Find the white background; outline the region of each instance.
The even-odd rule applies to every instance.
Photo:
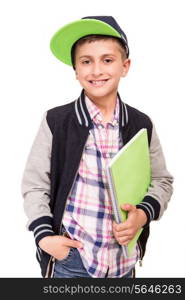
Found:
[[[23,210],[23,201],[20,188],[23,171],[30,148],[39,126],[43,113],[48,109],[72,101],[79,95],[81,88],[78,82],[75,78],[73,69],[63,64],[53,56],[49,48],[49,43],[52,36],[59,28],[68,23],[89,15],[110,15],[114,16],[127,35],[130,48],[131,68],[127,77],[121,81],[119,91],[124,101],[149,115],[154,121],[164,152],[168,169],[175,178],[174,185],[174,193],[167,209],[161,220],[151,223],[151,233],[147,246],[147,250],[142,267],[136,266],[137,277],[185,277],[185,240],[184,236],[185,222],[185,184],[184,115],[184,103],[185,99],[184,84],[185,62],[185,49],[184,32],[185,24],[183,0],[141,0],[117,1],[99,0],[87,1],[80,0],[74,1],[50,0],[14,1],[7,0],[0,3],[0,66],[1,86],[0,90],[1,108],[0,120],[1,132],[0,178],[1,186],[0,219],[1,241],[0,253],[1,257],[0,277],[41,277],[40,270],[35,257],[35,246],[32,234],[26,230],[27,219]]]

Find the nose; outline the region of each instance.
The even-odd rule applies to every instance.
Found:
[[[103,74],[103,70],[101,64],[98,62],[94,62],[92,65],[92,76],[93,74],[96,78],[97,77]]]

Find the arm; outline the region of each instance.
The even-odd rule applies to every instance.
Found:
[[[148,191],[141,204],[140,204],[135,207],[143,209],[147,216],[147,226],[150,221],[160,219],[167,207],[169,201],[170,201],[173,191],[173,187],[172,185],[174,180],[172,176],[168,171],[166,165],[165,159],[161,145],[154,125],[153,125],[151,141],[150,146],[150,153],[151,169],[152,173],[151,175],[152,179]]]
[[[63,259],[67,254],[70,247],[82,247],[81,243],[62,236],[56,235],[53,231],[52,226],[53,216],[50,210],[49,201],[50,203],[50,163],[51,155],[52,135],[46,119],[47,113],[45,113],[39,129],[34,141],[29,155],[27,161],[22,180],[21,189],[24,200],[24,209],[28,218],[27,229],[33,231],[36,243],[36,245],[51,255],[58,259]]]
[[[21,189],[22,195],[24,199],[24,209],[26,214],[28,218],[27,229],[33,231],[36,242],[37,245],[41,239],[46,236],[54,235],[52,228],[52,224],[53,216],[50,210],[49,204],[50,200],[50,164],[51,152],[52,136],[51,132],[47,123],[46,117],[47,113],[45,113],[41,122],[39,129],[35,138],[32,146],[26,164],[23,176],[21,185]]]
[[[123,223],[119,224],[113,223],[113,232],[115,237],[120,244],[125,245],[129,243],[129,242],[140,228],[148,225],[152,220],[156,220],[160,219],[164,212],[172,195],[173,191],[172,182],[173,184],[173,178],[171,174],[167,171],[165,160],[160,142],[155,129],[154,125],[153,125],[151,141],[150,146],[150,156],[152,175],[152,179],[148,191],[143,200],[139,205],[134,206],[129,204],[121,207],[128,212],[128,216],[127,220]]]

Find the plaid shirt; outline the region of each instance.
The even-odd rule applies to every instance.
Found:
[[[84,244],[83,248],[78,249],[85,268],[91,277],[102,278],[106,275],[111,278],[124,276],[137,262],[139,251],[137,246],[132,256],[127,259],[124,258],[121,247],[114,238],[112,228],[113,214],[108,183],[105,171],[106,166],[112,158],[122,146],[122,141],[119,135],[119,101],[117,100],[112,120],[104,125],[102,123],[102,114],[99,108],[86,96],[85,101],[94,126],[90,131],[82,156],[78,172],[72,188],[67,200],[66,207],[63,218],[63,224],[70,237],[80,241]]]

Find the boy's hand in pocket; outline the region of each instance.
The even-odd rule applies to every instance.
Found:
[[[57,259],[57,260],[61,260],[68,256],[69,251],[71,247],[75,248],[79,248],[83,247],[83,244],[81,242],[65,237],[61,235],[55,235],[53,236],[47,236],[43,238],[39,241],[39,247],[46,252]]]

